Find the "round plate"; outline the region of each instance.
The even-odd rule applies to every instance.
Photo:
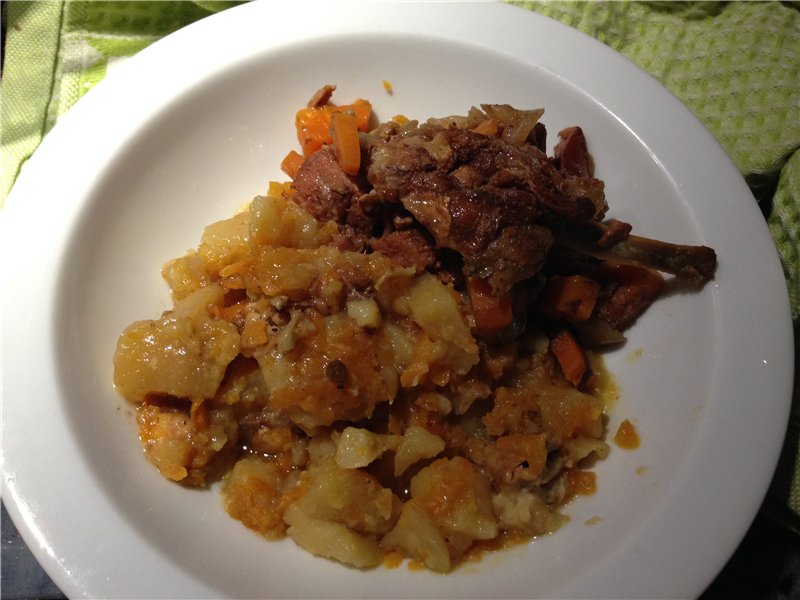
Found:
[[[679,101],[642,71],[600,43],[532,12],[502,4],[261,3],[240,6],[192,25],[152,45],[110,75],[60,120],[25,168],[0,215],[4,282],[2,492],[12,517],[41,563],[69,597],[182,597],[685,597],[699,594],[729,558],[757,511],[775,466],[788,416],[792,355],[789,309],[780,266],[764,221],[740,175],[713,138]],[[112,387],[112,357],[117,336],[130,321],[155,317],[171,303],[159,273],[161,264],[197,245],[204,225],[229,216],[281,174],[277,165],[288,150],[296,147],[294,114],[320,85],[337,84],[334,102],[368,97],[381,121],[401,112],[412,119],[461,113],[480,103],[510,103],[521,108],[545,107],[551,150],[555,131],[576,123],[584,129],[614,217],[629,221],[640,236],[715,247],[720,259],[716,278],[697,293],[675,289],[651,308],[630,331],[628,343],[606,360],[622,391],[608,418],[612,433],[623,418],[633,420],[643,440],[638,451],[615,449],[597,468],[598,492],[569,504],[570,523],[553,535],[487,557],[444,576],[398,568],[361,572],[306,554],[289,541],[267,542],[224,514],[217,490],[193,491],[167,482],[142,458],[131,411]]]

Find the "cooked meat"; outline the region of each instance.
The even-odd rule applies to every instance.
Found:
[[[610,230],[616,226],[611,223],[587,222],[576,228],[565,230],[559,238],[559,242],[601,259],[609,257],[616,260],[622,259],[670,274],[692,283],[701,284],[712,278],[716,267],[716,253],[711,247],[675,244],[633,235],[615,236]]]
[[[664,282],[658,270],[699,285],[713,276],[717,258],[712,248],[672,244],[630,235],[631,225],[614,219],[602,221],[607,209],[603,182],[594,178],[594,165],[581,127],[562,129],[552,158],[545,153],[546,128],[537,121],[542,111],[518,111],[509,105],[482,105],[483,111],[473,108],[468,115],[429,120],[423,124],[386,121],[362,139],[363,165],[358,179],[342,172],[331,147],[325,146],[305,160],[294,181],[295,200],[319,220],[334,219],[341,227],[335,239],[337,247],[359,251],[377,251],[418,272],[428,270],[462,288],[467,277],[487,281],[496,300],[519,295],[513,291],[543,270],[543,275],[583,274],[602,284],[602,294],[586,328],[602,340],[619,339],[618,329],[626,328],[662,291]],[[514,318],[525,316],[529,302],[514,301]],[[323,88],[314,100],[324,102],[332,89]]]
[[[307,158],[302,164],[298,171],[293,183],[296,191],[294,198],[296,202],[305,208],[312,215],[321,221],[332,219],[341,222],[345,217],[353,199],[363,193],[356,179],[343,172],[337,161],[333,147],[325,146]]]
[[[597,316],[606,321],[618,330],[625,329],[659,297],[664,288],[664,279],[658,272],[648,268],[623,263],[614,265],[605,263],[601,269],[604,281],[603,288],[596,310]]]
[[[335,85],[327,84],[318,89],[306,105],[310,108],[321,106],[327,104],[336,88]]]
[[[412,267],[419,273],[436,263],[436,254],[432,242],[427,239],[423,233],[416,229],[406,229],[391,232],[379,238],[370,240],[369,244],[373,250],[380,252],[405,267]]]
[[[596,243],[599,248],[607,248],[627,239],[632,228],[630,224],[615,219],[611,219],[605,222],[606,227],[602,234]]]
[[[601,186],[595,186],[591,197],[583,193],[592,185],[561,174],[542,151],[531,145],[515,146],[498,138],[485,136],[468,130],[426,124],[376,141],[371,148],[367,179],[374,187],[372,195],[377,195],[387,202],[400,202],[431,234],[439,247],[455,250],[464,257],[465,274],[487,279],[498,292],[507,292],[513,284],[532,276],[541,268],[552,240],[552,233],[540,222],[554,218],[568,222],[592,219],[606,211]]]
[[[554,155],[559,164],[559,167],[562,172],[581,177],[592,177],[594,172],[592,161],[587,149],[585,137],[581,128],[576,126],[565,129],[559,132],[560,142],[554,147]]]

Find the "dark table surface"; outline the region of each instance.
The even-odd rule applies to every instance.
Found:
[[[782,522],[778,522],[769,509],[761,510],[737,551],[727,565],[706,591],[702,598],[732,599],[737,598],[770,599],[800,599],[800,537]],[[20,536],[3,505],[2,510],[2,554],[0,561],[2,568],[2,581],[0,585],[3,600],[28,598],[61,599],[66,598],[59,589],[42,570]]]

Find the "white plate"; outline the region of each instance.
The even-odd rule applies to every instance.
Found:
[[[0,215],[3,270],[3,498],[26,541],[58,585],[71,597],[520,597],[682,597],[700,594],[735,549],[761,502],[779,453],[788,412],[792,363],[791,327],[783,277],[768,231],[745,184],[720,147],[689,111],[650,77],[600,43],[538,15],[507,5],[291,3],[252,3],[206,19],[159,41],[108,77],[62,118],[26,167]],[[557,130],[573,123],[584,127],[614,215],[632,223],[639,234],[677,242],[708,244],[719,252],[718,276],[699,293],[670,295],[653,306],[631,331],[627,345],[607,359],[623,393],[609,416],[612,432],[623,417],[634,421],[643,438],[640,450],[615,450],[598,468],[599,493],[570,504],[571,523],[559,532],[442,576],[399,568],[362,572],[307,555],[290,542],[268,543],[225,515],[217,491],[190,491],[164,481],[142,457],[129,408],[112,389],[112,355],[117,334],[132,320],[155,316],[170,305],[158,272],[162,263],[196,245],[204,225],[230,215],[280,174],[278,163],[294,147],[293,114],[322,83],[337,83],[336,101],[371,98],[380,119],[400,113],[422,118],[463,112],[480,102],[508,102],[521,107],[545,107],[551,147]],[[383,79],[394,85],[391,96],[382,88]]]

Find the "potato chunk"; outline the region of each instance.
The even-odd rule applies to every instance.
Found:
[[[246,526],[270,538],[281,538],[287,529],[283,518],[282,491],[286,478],[276,464],[256,457],[245,457],[237,462],[223,484],[222,491],[224,507],[230,516],[240,521]]]
[[[347,427],[335,438],[336,454],[336,462],[339,467],[345,469],[351,469],[365,467],[383,454],[387,450],[396,448],[400,442],[399,436],[377,434],[363,428]]]
[[[526,490],[520,491],[508,491],[494,496],[492,500],[495,512],[503,529],[515,530],[534,535],[539,535],[553,532],[568,521],[568,517],[555,512],[538,496]]]
[[[477,344],[465,321],[454,292],[443,284],[434,276],[426,273],[417,278],[409,291],[409,306],[412,318],[425,332],[431,340],[444,346],[445,352],[442,362],[459,374],[464,374],[479,361]]]
[[[431,518],[447,539],[452,550],[462,551],[475,539],[491,539],[497,536],[498,528],[492,505],[492,498],[489,480],[473,463],[461,457],[455,457],[451,459],[443,458],[436,461],[416,474],[411,481],[411,496]]]
[[[441,453],[445,448],[445,443],[442,438],[417,425],[412,425],[404,434],[395,456],[394,467],[394,472],[395,476],[400,476],[412,465],[420,460],[434,457]]]
[[[339,522],[348,528],[359,532],[383,534],[390,530],[399,515],[400,501],[389,489],[382,487],[375,477],[358,469],[339,469],[333,461],[326,461],[310,469],[304,481],[308,491],[297,503],[308,516],[326,521]]]
[[[300,547],[316,555],[332,559],[359,568],[370,568],[378,566],[383,560],[384,552],[375,540],[367,536],[355,532],[340,523],[310,517],[300,508],[296,505],[292,505],[286,512],[286,520],[289,525],[288,534]]]
[[[121,394],[131,402],[140,403],[149,395],[160,395],[197,400],[213,397],[222,380],[228,365],[239,353],[239,335],[235,326],[228,322],[211,318],[208,312],[208,305],[221,303],[223,291],[215,285],[198,290],[177,304],[175,310],[156,320],[135,322],[123,331],[118,341],[114,361],[114,383]]]
[[[204,258],[209,272],[218,274],[221,269],[245,257],[249,251],[250,212],[242,212],[230,218],[216,222],[206,227],[198,251]]]
[[[238,426],[230,408],[207,408],[199,404],[192,411],[175,406],[164,406],[145,404],[139,407],[137,418],[140,438],[147,458],[165,478],[191,485],[205,485],[206,475],[212,461],[221,451],[231,449],[237,440]]]
[[[413,499],[403,505],[399,519],[394,528],[384,536],[380,543],[387,550],[399,550],[405,555],[421,562],[429,569],[440,572],[448,572],[451,568],[450,554],[446,543],[439,529],[430,517],[419,506]]]

